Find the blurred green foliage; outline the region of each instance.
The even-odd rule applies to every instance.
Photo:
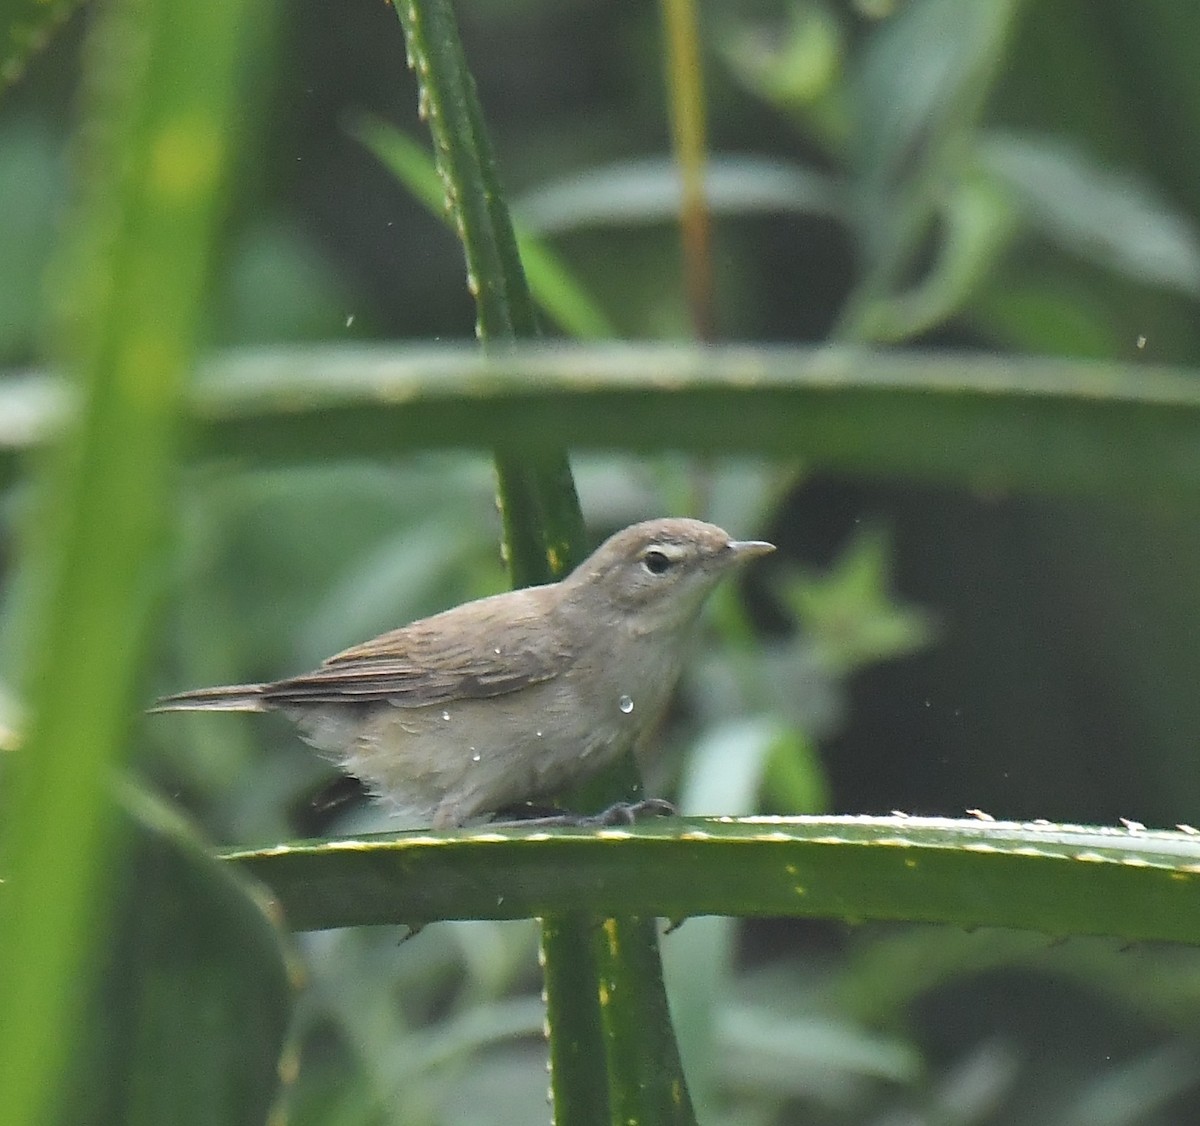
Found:
[[[1200,798],[1196,499],[1152,492],[1106,505],[737,463],[591,456],[576,461],[581,499],[595,537],[645,514],[688,510],[779,542],[788,560],[713,607],[711,642],[690,672],[648,781],[692,812],[911,810],[1096,821],[1194,822]],[[1196,367],[1200,277],[1200,10],[1165,0],[823,2],[819,0],[718,0],[705,7],[720,328],[728,338],[756,341],[856,341]],[[1194,1120],[1200,1108],[1200,962],[1192,951],[988,932],[695,919],[664,941],[677,1028],[705,1122],[1168,1123]],[[246,471],[233,462],[190,468],[180,491],[164,624],[142,697],[183,686],[285,674],[379,630],[502,586],[490,470],[482,455],[399,455],[389,461]],[[384,4],[292,6],[272,88],[262,101],[254,159],[244,159],[212,284],[206,340],[213,345],[471,337],[475,320],[454,238],[378,164],[347,124],[372,113],[424,141],[396,17]],[[686,336],[654,11],[595,0],[462,1],[458,12],[506,182],[524,226],[552,246],[580,290],[626,338]],[[284,1097],[295,1124],[534,1122],[547,1113],[531,925],[442,923],[400,947],[392,930],[300,935],[307,982],[297,1001],[298,1076]],[[41,360],[47,262],[70,193],[67,139],[84,21],[76,17],[31,59],[0,105],[0,360],[12,372]],[[229,715],[143,723],[135,745],[142,774],[191,813],[212,842],[268,843],[290,834],[289,813],[329,771],[279,724]],[[20,487],[4,496],[5,624],[21,622],[30,585],[13,546],[33,499]],[[2,679],[18,685],[24,653],[8,634]]]

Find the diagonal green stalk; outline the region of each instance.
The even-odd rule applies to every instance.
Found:
[[[464,250],[468,287],[476,301],[478,337],[489,350],[538,334],[535,313],[474,88],[459,39],[455,18],[448,0],[417,0],[396,5],[420,88],[420,107],[431,128],[439,177]],[[536,460],[524,458],[511,448],[496,451],[498,486],[511,576],[515,586],[544,582],[564,573],[583,555],[583,521],[565,451],[547,453]]]
[[[514,236],[500,196],[497,177],[473,84],[461,47],[454,16],[447,0],[397,4],[410,62],[420,85],[420,107],[431,128],[439,177],[466,256],[467,283],[477,307],[477,333],[486,349],[536,335],[536,322]],[[590,920],[576,912],[542,920],[542,946],[554,1112],[556,1121],[603,1123],[607,1116],[597,1065],[602,1056],[596,969],[589,947]],[[552,453],[533,466],[510,447],[494,452],[498,491],[512,584],[518,586],[541,582],[567,571],[583,554],[582,518],[565,452]]]
[[[468,284],[477,305],[477,333],[487,349],[536,335],[534,310],[508,213],[504,203],[481,114],[448,0],[413,0],[397,7],[420,88],[420,106],[430,125],[438,168],[465,252]],[[598,946],[595,919],[575,912],[543,919],[542,937],[555,1121],[606,1123],[610,1114],[602,1083],[605,1046],[616,1043],[613,1023],[601,1028],[610,1008],[601,1006],[600,956],[614,946],[622,956],[605,960],[607,977],[620,979],[623,1021],[642,1027],[655,1023],[659,1040],[672,1046],[657,1062],[668,1067],[672,1088],[687,1097],[666,1003],[656,938],[652,928],[635,920],[609,919],[605,928],[622,941]],[[552,448],[532,457],[520,444],[496,449],[495,458],[506,545],[513,585],[543,582],[563,574],[582,557],[584,544],[582,518],[565,450]],[[643,1075],[611,1072],[609,1086],[619,1093],[613,1112],[639,1097]],[[615,797],[624,794],[636,772],[631,762],[615,769],[607,785]],[[625,1063],[624,1057],[607,1056],[610,1065]]]

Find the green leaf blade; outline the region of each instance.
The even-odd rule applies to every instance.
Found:
[[[21,1019],[0,1022],[0,1081],[9,1123],[41,1123],[55,1101],[82,987],[94,971],[89,938],[103,926],[110,837],[109,771],[126,752],[130,692],[160,571],[178,415],[197,331],[212,234],[233,145],[233,115],[245,51],[253,44],[264,7],[249,0],[226,0],[180,9],[159,0],[118,0],[102,12],[92,30],[83,100],[89,109],[80,169],[83,192],[58,276],[60,354],[72,378],[76,409],[46,470],[46,504],[32,547],[37,645],[24,663],[30,720],[28,741],[7,772],[0,828],[0,866],[5,902],[0,918],[0,962],[21,972],[0,974],[0,1009]]]
[[[441,835],[420,834],[287,846],[226,854],[274,889],[292,926],[300,929],[404,922],[406,912],[422,918],[518,918],[579,909],[609,914],[679,918],[698,914],[900,920],[1031,929],[1054,935],[1109,934],[1128,939],[1200,943],[1200,836],[1194,831],[1166,831],[934,818],[832,816],[787,818],[701,819],[604,831],[499,829]]]

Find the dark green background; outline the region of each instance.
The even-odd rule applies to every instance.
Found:
[[[716,231],[719,323],[728,340],[794,343],[846,336],[845,307],[862,288],[888,221],[918,198],[915,242],[889,281],[896,293],[936,276],[949,238],[943,204],[959,184],[987,182],[978,154],[1002,131],[1061,142],[1079,177],[1174,216],[1193,241],[1172,250],[1194,269],[1192,284],[1148,275],[1151,254],[1126,211],[1066,192],[1074,231],[1053,237],[1029,197],[1013,198],[1010,230],[930,324],[880,340],[886,345],[1198,366],[1196,219],[1200,214],[1200,9],[1181,0],[1067,0],[1014,6],[1011,26],[976,73],[935,88],[932,111],[893,154],[885,109],[936,78],[933,39],[956,28],[945,0],[911,0],[877,21],[852,4],[711,3],[703,9],[712,151],[788,160],[834,179],[843,216],[796,210],[720,216]],[[948,813],[978,806],[998,816],[1111,823],[1121,816],[1161,826],[1200,819],[1200,605],[1196,498],[1149,490],[1137,500],[1048,500],[986,487],[956,490],[803,469],[777,499],[754,475],[714,465],[715,514],[744,512],[793,565],[832,568],[864,525],[890,531],[894,599],[924,607],[936,628],[915,656],[802,675],[806,694],[793,719],[821,746],[831,811]],[[1086,1108],[1130,1101],[1123,1122],[1186,1122],[1200,1110],[1200,1050],[1194,989],[1173,998],[1170,987],[1197,974],[1190,951],[1115,951],[1082,941],[1054,951],[999,934],[849,932],[841,926],[757,923],[746,925],[729,989],[756,1000],[783,991],[802,1015],[818,1011],[915,1047],[925,1061],[894,1085],[852,1065],[842,1094],[761,1052],[762,1086],[722,1075],[719,1102],[735,1121],[868,1121],[1009,1122],[1097,1121]],[[349,135],[349,123],[368,110],[424,140],[398,22],[385,3],[290,3],[279,25],[273,72],[244,111],[254,137],[231,199],[206,337],[211,345],[471,339],[475,319],[455,239]],[[252,473],[214,464],[188,471],[181,490],[176,568],[145,696],[195,683],[285,674],[371,632],[500,586],[485,459],[458,454]],[[463,36],[511,198],[575,172],[669,152],[657,9],[613,0],[478,0],[458,4]],[[404,1118],[387,1095],[387,1036],[344,998],[386,979],[403,995],[412,1043],[428,1044],[435,1017],[534,986],[525,936],[482,923],[470,957],[361,936],[313,940],[318,987],[307,1000],[295,1122],[519,1121],[540,1079],[536,1039],[487,1054],[486,1111],[455,1098],[438,1063],[414,1063]],[[76,13],[0,105],[0,359],[12,371],[38,363],[42,277],[67,196],[67,139],[86,12]],[[325,772],[282,727],[231,722],[139,731],[146,774],[193,811],[218,842],[266,841],[288,833],[288,806]],[[624,224],[578,223],[552,240],[627,339],[686,338],[676,232],[630,209]],[[585,458],[579,473],[594,537],[651,509],[682,508],[708,493],[706,475],[670,456],[657,463]],[[753,26],[769,53],[784,45],[791,7],[836,29],[831,75],[817,108],[763,95],[730,51]],[[810,642],[776,591],[787,567],[748,580],[752,619],[803,670]],[[680,754],[713,724],[692,681],[667,740]],[[6,556],[29,495],[17,488],[4,496]],[[19,623],[22,585],[10,566],[4,621]],[[948,151],[931,182],[914,174],[940,145]],[[946,1092],[974,1078],[974,1111]],[[3,641],[10,671],[20,660],[15,626]],[[784,786],[763,792],[766,808],[788,808]],[[801,1042],[840,1044],[827,1027]]]

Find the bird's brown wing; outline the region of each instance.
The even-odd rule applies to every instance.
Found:
[[[505,655],[503,660],[482,655],[447,666],[432,668],[413,665],[405,661],[374,659],[322,668],[266,686],[261,693],[264,701],[273,707],[310,703],[345,703],[387,700],[399,707],[420,707],[459,700],[498,696],[549,680],[560,673],[561,666],[546,661],[538,655],[525,652]]]
[[[462,618],[463,607],[388,633],[331,657],[315,671],[264,686],[263,698],[270,706],[386,700],[398,707],[420,707],[507,694],[554,678],[568,666],[571,653],[559,643],[538,601],[526,607],[507,596],[491,607],[476,602],[467,621]]]

